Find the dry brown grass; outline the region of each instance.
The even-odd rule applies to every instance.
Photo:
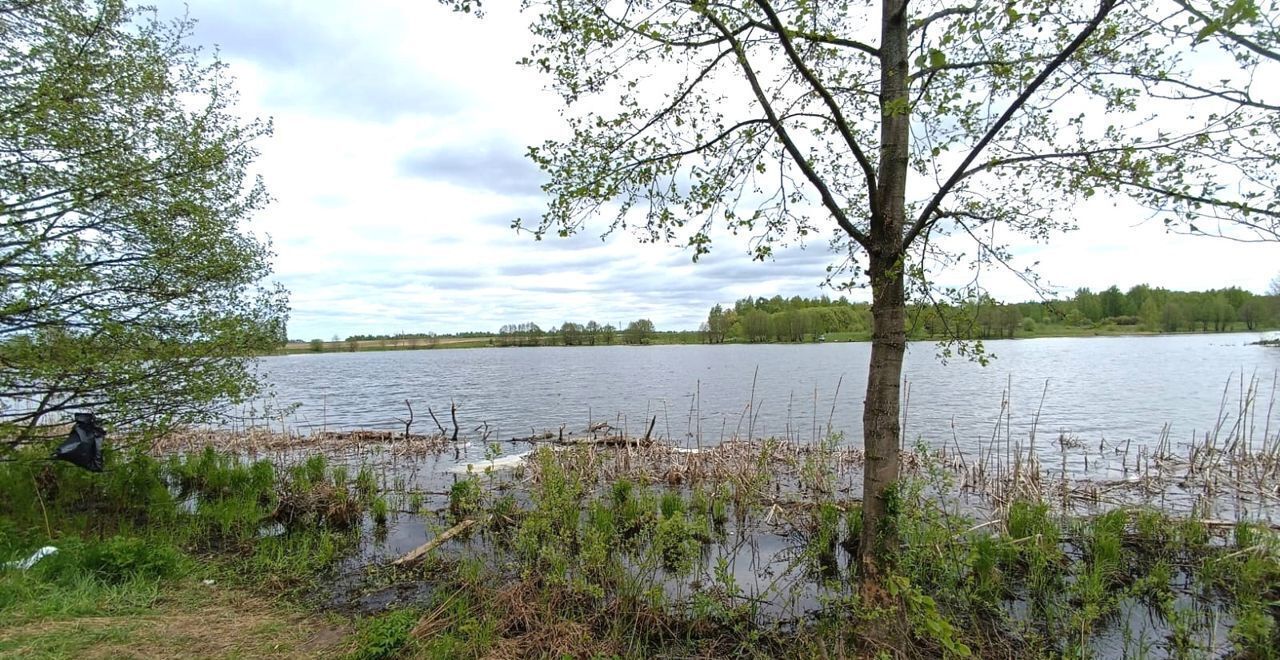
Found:
[[[258,428],[244,430],[186,429],[170,433],[153,443],[151,452],[161,454],[198,452],[208,448],[258,458],[276,459],[295,453],[309,454],[320,453],[331,455],[373,454],[394,457],[415,457],[438,454],[454,445],[442,434],[425,435],[413,434],[406,437],[403,433],[381,430],[329,431],[306,434]]]
[[[244,593],[195,583],[181,588],[144,613],[115,616],[80,617],[62,620],[39,619],[10,621],[0,628],[0,657],[45,658],[67,657],[82,658],[238,658],[261,657],[292,658],[332,657],[346,651],[349,624],[337,624],[323,617],[292,612],[275,602]]]

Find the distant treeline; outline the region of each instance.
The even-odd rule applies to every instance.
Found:
[[[593,320],[583,324],[567,321],[557,327],[553,326],[545,330],[535,323],[525,323],[501,326],[495,340],[496,345],[563,345],[567,346],[590,345],[611,345],[620,341],[629,344],[638,344],[647,343],[655,331],[653,323],[645,318],[632,322],[621,332],[611,324],[602,325]]]
[[[986,296],[964,302],[909,305],[906,323],[909,335],[915,339],[949,337],[970,339],[1080,334],[1102,332],[1163,332],[1255,330],[1275,327],[1280,320],[1280,295],[1262,296],[1236,287],[1190,293],[1139,285],[1122,292],[1116,285],[1097,293],[1082,287],[1071,296],[1054,300],[1003,304]],[[814,298],[776,296],[738,299],[730,308],[717,303],[697,331],[658,331],[650,319],[637,319],[620,328],[610,324],[566,322],[545,329],[533,322],[503,325],[497,332],[473,331],[444,334],[429,333],[365,334],[325,342],[311,339],[310,350],[355,350],[371,348],[430,348],[443,345],[542,346],[580,346],[669,343],[777,342],[868,339],[872,333],[870,304],[823,296]]]
[[[1078,289],[1072,297],[1054,300],[1003,304],[986,296],[960,303],[915,304],[908,308],[907,331],[914,337],[994,338],[1051,334],[1074,329],[1128,328],[1135,331],[1154,332],[1256,330],[1273,326],[1280,318],[1280,296],[1260,296],[1236,287],[1198,292],[1184,292],[1138,285],[1123,293],[1116,285],[1097,293],[1087,288]],[[869,337],[871,326],[870,304],[826,297],[814,298],[776,296],[772,298],[743,298],[729,308],[715,304],[700,330],[709,342],[741,341],[750,342],[794,342],[818,339],[833,333]]]
[[[650,319],[638,319],[619,329],[611,324],[602,325],[593,320],[583,324],[567,321],[559,326],[552,326],[545,329],[532,322],[503,325],[497,333],[476,331],[445,334],[427,333],[403,333],[383,335],[351,335],[345,342],[394,342],[401,346],[420,347],[433,347],[440,344],[442,340],[466,339],[487,340],[488,344],[498,346],[531,346],[562,345],[566,346],[628,344],[648,344],[657,341],[698,341],[702,337],[693,332],[658,332]]]

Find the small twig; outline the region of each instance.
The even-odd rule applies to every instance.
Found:
[[[28,471],[33,483],[33,491],[36,496],[42,512],[43,518],[46,528],[47,537],[53,540],[53,536],[43,496],[41,490],[33,472],[32,473],[29,466]]]

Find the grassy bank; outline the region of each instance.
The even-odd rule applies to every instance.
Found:
[[[212,451],[161,460],[141,454],[111,456],[105,473],[91,474],[67,465],[33,460],[0,463],[0,563],[24,558],[43,545],[58,549],[27,570],[0,569],[0,657],[156,657],[294,655],[330,654],[345,644],[347,621],[321,616],[299,605],[331,576],[335,564],[359,544],[361,522],[367,510],[377,510],[379,501],[365,486],[371,479],[328,466],[323,456],[283,471],[266,462],[251,463]]]
[[[193,447],[163,457],[114,455],[100,476],[40,461],[0,464],[0,562],[18,559],[47,544],[60,549],[28,570],[0,570],[0,656],[146,655],[384,657],[1112,657],[1275,657],[1280,644],[1280,541],[1266,523],[1210,519],[1202,510],[1178,517],[1147,506],[1073,513],[1051,505],[1059,494],[1048,487],[1008,488],[974,506],[955,496],[958,461],[916,451],[893,509],[904,550],[887,585],[900,607],[888,612],[862,606],[855,562],[861,515],[848,480],[857,470],[861,454],[832,442],[803,447],[765,440],[700,453],[622,443],[539,449],[510,471],[479,470],[458,476],[440,496],[426,494],[367,456],[351,467],[305,453],[280,465]],[[417,560],[396,565],[376,553],[354,566],[343,562],[360,548],[376,547],[387,529],[410,519],[424,524],[427,540],[453,534]],[[1274,456],[1250,459],[1255,479],[1275,481]],[[377,605],[352,608],[335,595],[348,589]]]

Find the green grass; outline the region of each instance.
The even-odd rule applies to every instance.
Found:
[[[331,563],[356,540],[345,521],[335,519],[349,499],[347,485],[337,486],[325,462],[312,460],[280,476],[270,463],[242,461],[211,451],[159,461],[144,455],[110,455],[106,473],[92,474],[61,464],[15,462],[0,464],[0,561],[23,557],[40,546],[53,545],[60,551],[26,572],[5,571],[0,591],[0,611],[17,606],[74,609],[94,596],[90,593],[99,586],[107,598],[122,585],[132,585],[137,593],[184,574],[220,575],[250,584],[260,579],[301,584]],[[274,535],[262,533],[273,524],[283,524],[285,533]],[[44,593],[51,598],[18,597],[20,593]],[[61,594],[67,597],[66,607],[58,603]]]

